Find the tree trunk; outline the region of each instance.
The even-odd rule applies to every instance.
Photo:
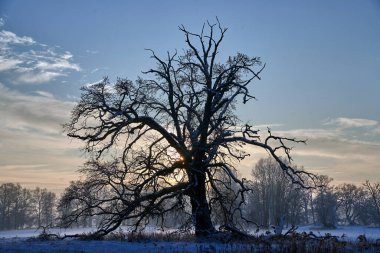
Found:
[[[190,192],[190,198],[192,209],[193,222],[195,227],[195,232],[196,236],[204,236],[209,234],[215,232],[215,229],[212,223],[211,218],[210,211],[206,195],[206,183],[205,178],[206,180],[205,172],[196,171],[192,176],[192,178],[194,181],[194,185]]]

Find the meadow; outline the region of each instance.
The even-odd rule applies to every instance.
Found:
[[[261,230],[256,232],[251,233],[253,241],[236,239],[226,240],[201,240],[197,239],[191,234],[187,234],[181,235],[172,231],[164,232],[150,228],[143,234],[132,234],[124,227],[103,240],[91,240],[71,239],[57,240],[53,238],[45,238],[41,237],[41,231],[32,229],[26,230],[0,231],[0,252],[29,252],[33,253],[56,252],[75,252],[86,253],[107,252],[112,253],[125,252],[123,253],[136,252],[152,253],[161,252],[177,253],[190,252],[218,252],[222,253],[231,252],[380,252],[380,227],[352,226],[341,226],[336,229],[325,229],[309,226],[302,226],[297,229],[297,234],[285,236],[276,236],[270,231]],[[52,229],[48,232],[60,235],[85,234],[92,231],[90,228],[74,228],[72,229]]]

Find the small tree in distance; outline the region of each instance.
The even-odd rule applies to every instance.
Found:
[[[61,206],[67,205],[72,201],[79,201],[83,203],[65,217],[65,224],[69,225],[87,213],[101,217],[96,235],[102,236],[116,229],[125,221],[133,221],[134,226],[144,225],[150,217],[164,214],[178,208],[189,211],[191,221],[197,236],[207,235],[216,231],[211,219],[208,189],[212,189],[212,199],[221,198],[230,190],[238,201],[232,211],[230,207],[217,209],[232,212],[227,217],[242,213],[240,208],[244,201],[244,192],[249,190],[245,180],[237,177],[235,165],[249,155],[244,150],[244,145],[251,145],[265,149],[276,161],[293,182],[305,186],[305,176],[313,179],[313,174],[295,170],[281,159],[282,154],[290,161],[290,149],[286,143],[303,141],[275,136],[269,130],[262,141],[258,131],[240,121],[234,111],[238,100],[245,103],[254,97],[249,92],[249,86],[260,74],[265,67],[258,57],[251,57],[240,53],[231,57],[224,63],[217,63],[217,57],[221,43],[227,30],[218,23],[204,25],[200,34],[190,32],[184,26],[178,27],[184,34],[187,48],[182,55],[168,53],[165,58],[160,58],[150,49],[151,56],[157,63],[157,67],[144,72],[146,78],[140,78],[134,82],[127,79],[120,79],[112,86],[107,78],[97,84],[82,88],[81,100],[72,111],[71,122],[65,125],[68,136],[85,141],[85,149],[90,155],[90,159],[81,170],[86,176],[85,181],[65,193]],[[224,225],[233,226],[231,219],[227,219]]]
[[[329,185],[333,179],[325,175],[319,175],[318,178],[320,187],[319,188],[316,196],[314,199],[315,210],[317,215],[318,220],[321,225],[326,228],[336,228],[337,220],[337,197],[333,190],[333,188]]]

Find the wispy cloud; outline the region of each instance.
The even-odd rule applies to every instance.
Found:
[[[45,134],[56,134],[60,135],[62,131],[60,125],[68,120],[73,103],[56,100],[50,93],[43,91],[36,91],[34,95],[28,95],[9,89],[0,83],[0,116],[2,119],[2,126],[3,128],[33,131]]]
[[[0,42],[4,47],[4,45],[6,46],[14,44],[19,44],[28,45],[37,43],[33,40],[33,38],[26,36],[21,36],[23,37],[18,36],[14,33],[9,31],[2,30],[1,32],[0,30]]]
[[[69,181],[75,179],[77,169],[83,162],[83,158],[80,154],[79,147],[82,145],[74,140],[69,140],[62,132],[61,124],[69,121],[70,113],[73,107],[74,103],[60,101],[48,92],[39,90],[29,94],[25,94],[6,87],[0,83],[0,118],[2,119],[0,127],[0,183],[5,182],[19,182],[29,187],[42,186],[58,192],[68,185]]]
[[[380,175],[378,171],[380,164],[380,127],[377,120],[342,118],[330,119],[321,123],[317,128],[307,129],[299,129],[281,130],[281,128],[272,131],[272,134],[292,138],[307,140],[307,145],[303,145],[289,142],[285,143],[290,147],[294,147],[291,152],[295,164],[305,166],[305,168],[311,172],[328,175],[334,178],[334,183],[350,182],[359,184],[368,179],[375,181],[380,181]],[[262,150],[249,147],[244,148],[253,155],[241,162],[242,174],[248,178],[253,165],[261,158],[269,155]]]
[[[339,118],[333,119],[329,119],[323,124],[326,125],[336,125],[343,128],[349,128],[368,127],[375,126],[379,123],[377,121],[368,119],[356,118],[349,118],[341,117]]]
[[[69,60],[72,59],[73,55],[69,52],[65,52],[64,54],[49,61],[40,60],[40,61],[36,63],[36,68],[42,70],[51,70],[70,69],[80,71],[80,67],[76,64],[70,63]]]
[[[35,93],[43,97],[49,98],[52,99],[54,98],[54,95],[51,93],[44,91],[36,91]]]
[[[268,124],[270,123],[267,124],[253,125],[254,128],[259,129],[275,128],[277,128],[283,126],[283,124],[277,123],[272,123]]]
[[[83,84],[84,87],[89,87],[93,85],[97,84],[103,81],[103,79],[99,79],[99,80],[92,82]]]
[[[90,73],[93,74],[98,71],[99,71],[99,68],[96,68],[92,70],[91,69]]]
[[[4,56],[0,56],[0,72],[3,71],[9,70],[17,68],[17,64],[18,65],[23,62],[22,61],[18,59],[7,58],[9,59],[2,57]]]
[[[85,52],[89,54],[96,54],[99,52],[95,50],[89,50],[88,48]]]
[[[70,71],[81,71],[79,64],[73,62],[73,54],[67,51],[63,52],[57,47],[50,47],[44,44],[36,42],[32,37],[24,36],[19,36],[10,31],[0,30],[0,71],[2,77],[0,81],[8,81],[14,84],[35,84],[48,82],[57,78],[57,77],[64,76]]]
[[[36,72],[31,70],[21,75],[16,79],[17,83],[32,84],[38,83],[42,83],[50,81],[54,79],[59,76],[63,76],[65,74],[54,72],[46,72],[42,71],[40,72]]]
[[[307,139],[326,138],[337,138],[341,136],[343,132],[339,129],[331,129],[317,128],[315,129],[295,129],[283,131],[283,130],[276,131],[275,134],[279,135],[283,135],[287,137],[295,137],[303,139]]]

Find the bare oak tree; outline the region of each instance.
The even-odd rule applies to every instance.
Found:
[[[187,48],[182,54],[174,53],[161,58],[151,50],[151,58],[157,62],[157,67],[144,72],[146,78],[140,78],[134,82],[127,79],[119,79],[112,86],[107,78],[97,84],[82,88],[81,100],[72,111],[71,122],[64,126],[69,136],[84,141],[86,150],[92,157],[82,170],[88,178],[67,193],[61,202],[61,206],[73,201],[82,201],[81,207],[65,217],[68,225],[87,213],[103,216],[99,224],[98,235],[104,235],[114,230],[125,221],[132,220],[136,226],[143,225],[150,216],[163,214],[177,208],[182,208],[189,211],[196,235],[206,235],[215,231],[211,218],[208,192],[212,189],[212,199],[221,198],[226,191],[220,187],[236,192],[230,185],[238,185],[239,204],[235,205],[234,211],[227,208],[220,209],[238,213],[244,200],[244,192],[248,190],[245,179],[238,179],[235,165],[249,155],[244,149],[245,145],[252,145],[265,149],[280,165],[293,182],[303,185],[306,172],[293,170],[289,163],[284,163],[280,156],[290,159],[290,148],[286,142],[303,142],[297,140],[275,136],[270,131],[261,139],[258,131],[251,126],[240,121],[235,112],[235,107],[240,99],[244,104],[254,97],[249,93],[249,86],[255,79],[260,80],[260,74],[265,67],[258,57],[252,57],[239,53],[231,57],[224,63],[218,63],[217,58],[220,46],[227,30],[218,24],[205,24],[200,34],[191,33],[183,25],[179,29],[184,35]]]

